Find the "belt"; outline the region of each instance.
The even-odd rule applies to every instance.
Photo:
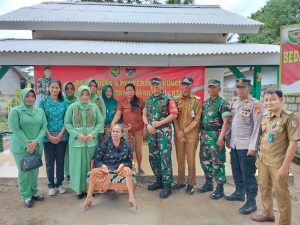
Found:
[[[222,129],[222,126],[210,126],[202,125],[201,129],[205,131],[218,131]]]

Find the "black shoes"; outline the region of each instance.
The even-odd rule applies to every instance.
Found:
[[[172,192],[171,188],[171,184],[170,183],[166,183],[163,185],[163,189],[160,193],[160,198],[164,199],[168,198],[171,194]]]
[[[33,203],[32,199],[28,199],[24,201],[25,206],[28,208],[32,208],[33,204]]]
[[[248,215],[257,210],[256,201],[254,200],[247,200],[245,204],[239,209],[239,212],[244,215]]]
[[[223,197],[228,201],[245,201],[245,196],[244,192],[240,191],[237,191],[237,190],[231,195]]]
[[[217,200],[223,197],[224,197],[224,191],[223,184],[218,184],[214,192],[210,194],[210,198],[214,200]]]
[[[213,186],[212,182],[208,182],[206,181],[204,185],[200,188],[199,187],[198,192],[203,193],[211,191],[213,191]]]
[[[87,195],[87,193],[86,192],[82,192],[82,193],[76,195],[75,198],[78,200],[80,200],[86,197]]]
[[[34,201],[44,201],[44,197],[40,195],[35,195],[37,196],[33,196],[32,199]]]
[[[179,184],[178,183],[176,184],[173,186],[172,185],[172,190],[178,190],[182,188],[186,187],[186,184],[183,183]]]
[[[195,191],[193,186],[189,185],[188,184],[186,190],[187,194],[192,195],[194,192]]]
[[[148,190],[153,191],[160,189],[164,188],[163,187],[162,178],[160,177],[155,179],[157,179],[157,181],[152,184],[148,186]]]

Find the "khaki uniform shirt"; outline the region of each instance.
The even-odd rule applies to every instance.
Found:
[[[286,110],[281,110],[274,114],[268,113],[263,117],[261,127],[261,131],[260,156],[260,160],[266,165],[277,168],[280,168],[283,163],[289,143],[289,141],[299,141],[300,139],[299,124],[299,120],[295,114]],[[273,138],[270,143],[270,133],[272,133]]]
[[[230,129],[231,133],[230,142],[230,147],[233,148],[240,149],[257,150],[260,126],[262,120],[263,114],[263,107],[261,103],[255,99],[251,97],[243,101],[239,100],[234,101],[231,107],[231,125]]]
[[[186,137],[189,138],[199,138],[199,123],[201,115],[202,103],[201,105],[200,97],[194,96],[196,95],[191,94],[190,96],[185,97],[181,95],[176,98],[176,103],[178,110],[178,115],[177,119],[174,120],[174,124],[175,132],[179,131],[180,130],[184,131]]]

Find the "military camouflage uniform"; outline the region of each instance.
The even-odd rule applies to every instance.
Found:
[[[201,166],[205,174],[205,177],[210,180],[214,177],[216,180],[217,184],[223,184],[226,182],[225,169],[224,163],[226,158],[225,153],[225,147],[220,147],[216,144],[221,131],[224,117],[230,116],[229,102],[218,96],[215,100],[207,99],[203,104],[201,120],[200,151],[199,155],[200,157]]]
[[[172,134],[171,123],[167,123],[157,128],[155,134],[148,133],[149,160],[153,172],[156,177],[162,177],[163,183],[173,183],[173,176],[171,155],[172,147],[171,141],[172,139]],[[160,121],[164,119],[170,115],[169,108],[169,101],[171,100],[176,101],[170,95],[163,93],[158,96],[154,96],[152,95],[148,97],[145,103],[145,110],[149,124],[151,125],[153,121]]]

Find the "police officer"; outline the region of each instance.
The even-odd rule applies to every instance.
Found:
[[[199,140],[199,124],[201,113],[201,103],[200,98],[192,94],[193,83],[193,79],[190,77],[184,77],[181,81],[181,95],[176,98],[176,105],[178,109],[178,117],[174,121],[174,127],[176,136],[174,139],[176,149],[176,153],[178,165],[178,177],[177,184],[172,187],[173,190],[177,190],[181,188],[185,187],[185,158],[187,158],[188,171],[187,188],[186,190],[188,194],[194,194],[194,187],[196,180],[195,155]]]
[[[210,98],[206,100],[203,104],[202,111],[200,131],[201,132],[200,139],[200,154],[199,154],[201,166],[204,172],[206,181],[204,185],[198,190],[201,193],[207,192],[213,190],[213,177],[216,181],[217,185],[215,191],[209,197],[215,200],[222,198],[224,195],[224,190],[223,186],[226,182],[225,170],[225,166],[224,164],[226,156],[225,146],[224,139],[226,133],[229,126],[229,115],[230,117],[229,103],[224,99],[219,96],[220,89],[220,81],[218,80],[212,79],[208,81],[208,91]]]
[[[231,106],[231,136],[230,141],[231,153],[230,151],[231,161],[232,173],[236,189],[234,193],[229,196],[225,196],[225,199],[229,201],[244,201],[246,192],[247,199],[246,203],[239,209],[239,212],[244,215],[249,214],[257,210],[256,201],[257,189],[258,191],[257,182],[255,176],[256,168],[255,163],[259,131],[263,113],[263,108],[261,103],[254,98],[250,97],[251,81],[244,78],[236,79],[236,92],[239,98],[233,102]]]
[[[297,148],[297,143],[300,139],[299,120],[295,114],[283,109],[283,94],[281,90],[267,90],[264,95],[264,103],[269,112],[264,115],[261,126],[261,132],[260,153],[257,162],[259,185],[261,192],[262,208],[262,214],[251,216],[252,220],[259,222],[274,222],[275,220],[273,209],[273,201],[272,189],[274,188],[276,195],[279,212],[280,216],[279,221],[280,225],[291,225],[291,205],[290,194],[288,188],[288,178],[290,163],[293,158]]]
[[[152,191],[163,188],[162,192],[160,192],[160,198],[167,198],[171,193],[171,184],[173,181],[173,176],[171,156],[172,146],[171,144],[172,136],[171,122],[177,118],[178,111],[176,105],[174,98],[162,91],[162,81],[160,77],[155,77],[150,80],[151,86],[151,90],[152,94],[147,98],[145,103],[145,107],[143,111],[143,120],[148,132],[149,161],[153,172],[156,178],[156,182],[148,186],[148,190]]]

